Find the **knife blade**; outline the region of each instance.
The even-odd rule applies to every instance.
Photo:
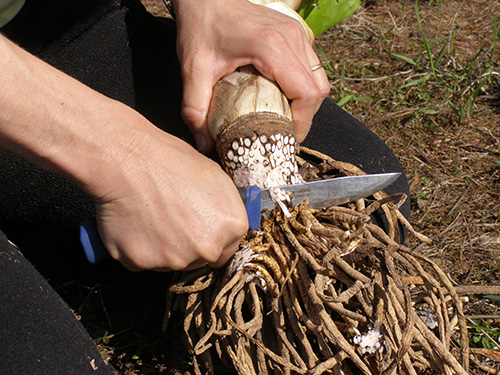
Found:
[[[386,173],[362,175],[338,177],[329,179],[279,187],[279,189],[292,194],[292,206],[302,203],[305,199],[309,200],[308,207],[317,209],[347,203],[358,199],[367,197],[387,187],[399,177],[402,173],[397,172],[393,173]],[[255,186],[237,188],[246,207],[249,221],[250,230],[257,230],[260,225],[261,212],[267,209],[270,210],[276,206],[269,189],[261,189]]]
[[[341,204],[367,197],[387,187],[399,177],[402,173],[383,173],[379,174],[339,177],[329,179],[279,187],[279,189],[291,193],[293,206],[302,203],[305,199],[309,199],[309,207],[319,209],[325,207]],[[246,207],[250,230],[256,230],[260,227],[261,211],[274,209],[275,205],[269,189],[261,189],[255,186],[237,188]],[[89,262],[94,264],[109,256],[100,238],[95,221],[87,220],[80,225],[80,241]]]

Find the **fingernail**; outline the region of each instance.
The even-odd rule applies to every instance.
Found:
[[[204,153],[208,151],[208,142],[205,136],[201,133],[195,133],[194,136],[198,151],[202,153]]]

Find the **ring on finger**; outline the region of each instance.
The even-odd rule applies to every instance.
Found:
[[[322,68],[322,64],[321,63],[316,65],[315,65],[311,67],[311,70],[314,71],[319,69]]]

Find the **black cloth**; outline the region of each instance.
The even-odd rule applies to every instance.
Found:
[[[2,358],[0,365],[0,374],[37,374],[72,375],[87,374],[106,375],[114,373],[113,368],[103,359],[82,325],[78,323],[71,311],[45,280],[23,256],[19,250],[8,241],[4,234],[0,232],[0,351]]]
[[[194,145],[193,138],[181,120],[180,113],[182,86],[179,63],[175,54],[175,25],[173,21],[152,17],[138,1],[129,0],[122,4],[117,0],[28,0],[18,16],[0,31],[21,46],[50,64],[106,95],[133,107],[160,128]],[[43,278],[0,232],[0,353],[3,359],[0,363],[0,374],[24,374],[33,373],[68,374],[111,373],[111,368],[102,362],[82,326],[72,315],[65,304]],[[47,259],[60,272],[71,272],[72,263],[81,262],[83,258],[77,235],[78,224],[94,215],[92,200],[69,180],[40,169],[0,148],[0,228],[45,275]],[[350,162],[370,173],[396,171],[403,171],[393,152],[370,130],[330,100],[325,100],[314,120],[313,125],[304,145],[330,155],[338,160]],[[404,176],[386,190],[390,193],[409,191]],[[92,359],[98,368],[96,372],[88,371]],[[404,204],[403,213],[409,217],[409,204]]]

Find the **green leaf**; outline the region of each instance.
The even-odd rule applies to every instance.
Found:
[[[395,53],[389,52],[390,55],[406,62],[414,66],[418,65],[417,64],[414,60],[408,57],[401,55]]]
[[[423,44],[428,56],[433,76],[436,77],[435,65],[434,62],[433,55],[431,51],[431,48],[428,43],[424,33],[423,31],[422,24],[419,13],[419,4],[418,0],[415,3],[416,18],[418,26],[420,31]]]
[[[350,95],[345,96],[338,101],[337,104],[340,108],[341,107],[347,103],[352,99],[353,99],[353,95],[349,94]]]
[[[317,36],[327,30],[331,27],[341,22],[357,10],[361,3],[361,0],[302,0],[301,4],[297,11],[304,19],[312,30],[315,36]]]
[[[430,78],[430,74],[428,74],[420,79],[414,80],[403,85],[400,89],[402,89],[410,87],[417,85],[418,85],[425,82]]]
[[[461,119],[462,119],[463,115],[463,110],[461,105],[460,104],[460,109],[456,107],[454,103],[452,103],[449,99],[447,102],[450,106],[456,115]]]
[[[373,96],[367,95],[363,95],[365,96],[361,96],[354,98],[357,100],[355,101],[360,101],[373,100],[374,98]]]
[[[108,331],[103,328],[100,328],[93,332],[92,336],[94,340],[105,340],[107,339],[109,334]]]
[[[406,83],[405,85],[401,86],[401,90],[402,89],[418,85],[419,84],[423,82],[419,79],[420,80],[416,80]]]

